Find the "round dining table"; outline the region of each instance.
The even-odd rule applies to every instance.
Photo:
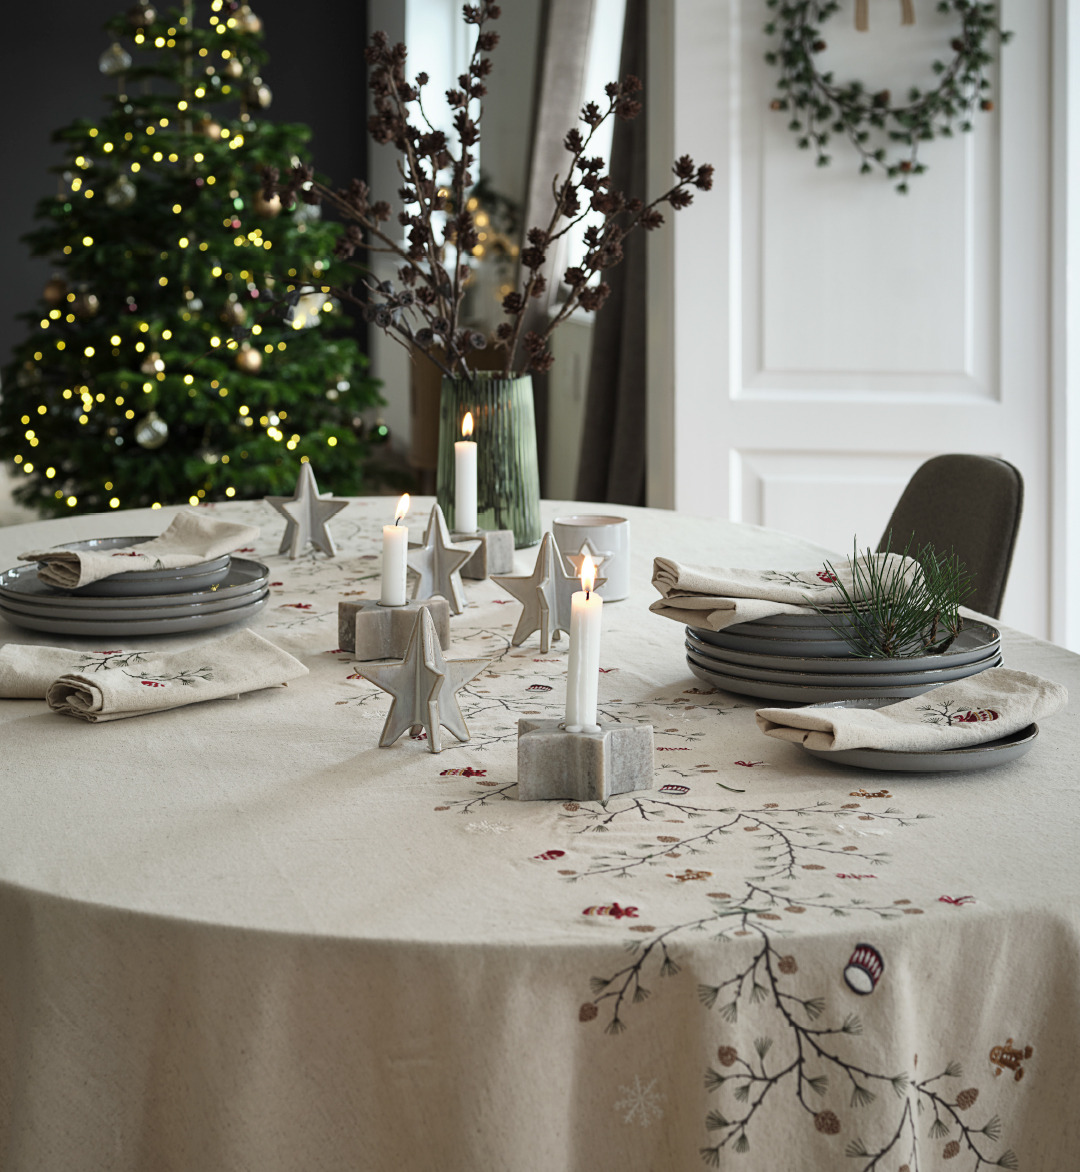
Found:
[[[209,505],[220,518],[258,525],[261,536],[241,554],[270,567],[270,599],[248,625],[310,669],[286,685],[95,725],[60,714],[40,699],[0,699],[0,1169],[16,1172],[687,1172],[705,1167],[761,1172],[979,1172],[989,1167],[1054,1172],[1080,1167],[1076,1069],[1080,1032],[1080,736],[1074,705],[1045,721],[1030,754],[985,772],[924,774],[873,772],[836,765],[758,731],[755,699],[715,690],[688,671],[681,626],[649,612],[653,556],[715,566],[816,570],[831,552],[793,535],[668,511],[630,508],[632,593],[603,607],[599,692],[602,718],[654,726],[654,785],[601,802],[517,800],[517,721],[562,717],[568,641],[512,643],[522,605],[493,580],[465,581],[465,609],[451,620],[449,657],[489,662],[457,695],[471,738],[433,753],[422,733],[378,746],[391,697],[364,678],[365,665],[338,645],[338,603],[378,597],[382,526],[393,521],[393,500],[359,497],[329,522],[338,552],[278,553],[285,520],[262,500]],[[93,537],[158,535],[174,508],[64,518],[0,529],[0,570],[26,551]],[[0,622],[0,641],[99,650],[205,649],[235,629],[116,639],[39,634]],[[1080,691],[1080,658],[1061,648],[1004,628],[1004,662]],[[545,502],[544,526],[563,513],[612,512],[612,506]],[[418,539],[432,502],[419,498],[408,521]],[[531,573],[536,548],[516,551],[516,574]]]

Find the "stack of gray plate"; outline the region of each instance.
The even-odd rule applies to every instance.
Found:
[[[727,627],[721,631],[686,628],[687,661],[694,674],[703,681],[731,692],[769,699],[813,703],[850,698],[916,696],[946,682],[970,676],[1001,663],[999,631],[988,624],[969,620],[951,646],[944,653],[887,659],[866,659],[854,655],[850,644],[834,629],[843,625],[843,617],[814,614],[779,615]]]
[[[12,625],[53,634],[130,637],[206,630],[249,619],[264,607],[269,594],[269,569],[263,564],[225,554],[213,560],[175,569],[118,573],[72,591],[57,590],[39,582],[36,565],[30,562],[0,573],[0,615]],[[69,543],[61,549],[107,551],[151,540],[147,537],[116,537]]]

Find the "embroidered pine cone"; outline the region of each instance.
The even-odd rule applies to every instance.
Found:
[[[799,970],[795,957],[790,955],[785,955],[778,960],[778,968],[780,972],[789,975],[793,974]]]
[[[563,803],[563,808],[570,812],[575,812],[580,808],[579,803],[571,801]]]
[[[958,1141],[952,1139],[945,1147],[943,1151],[943,1159],[951,1159],[960,1153],[960,1145]]]
[[[815,1115],[814,1120],[816,1129],[824,1134],[831,1135],[837,1134],[841,1129],[841,1123],[837,1116],[830,1110],[824,1110]]]
[[[579,1012],[579,1021],[586,1022],[593,1020],[598,1016],[598,1008],[594,1003],[588,1002],[581,1005]]]
[[[721,1046],[718,1051],[718,1059],[721,1065],[728,1067],[734,1064],[738,1057],[737,1051],[734,1047],[728,1046]]]
[[[956,1104],[957,1108],[961,1110],[965,1110],[971,1107],[977,1100],[979,1093],[978,1088],[970,1088],[962,1091],[958,1094]]]

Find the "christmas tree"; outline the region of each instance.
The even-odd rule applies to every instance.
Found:
[[[79,119],[53,135],[65,148],[58,195],[38,204],[35,229],[27,238],[34,255],[52,257],[57,270],[36,310],[25,315],[32,331],[4,372],[0,409],[0,457],[13,461],[18,474],[16,499],[49,515],[291,493],[301,462],[311,461],[323,483],[339,495],[363,492],[370,453],[359,412],[380,401],[345,318],[327,292],[334,281],[336,225],[319,221],[316,208],[299,201],[291,211],[261,194],[265,166],[292,167],[310,134],[305,126],[272,123],[265,114],[272,96],[260,73],[266,60],[258,15],[237,0],[212,0],[201,25],[192,0],[162,15],[145,0],[105,26],[116,40],[98,61],[101,72],[116,82],[102,118]]]

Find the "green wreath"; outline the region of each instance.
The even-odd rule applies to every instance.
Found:
[[[782,70],[778,86],[782,95],[771,102],[771,109],[792,111],[788,129],[797,134],[799,147],[816,152],[818,166],[827,166],[832,159],[826,149],[834,136],[846,136],[863,160],[859,171],[867,174],[879,167],[889,178],[900,178],[895,190],[906,194],[909,176],[927,170],[918,155],[920,144],[938,137],[952,137],[957,126],[961,132],[971,131],[975,106],[987,111],[994,109],[986,69],[995,60],[987,45],[995,34],[1002,45],[1012,37],[995,20],[995,4],[966,0],[939,0],[937,11],[958,15],[962,28],[951,42],[952,60],[934,60],[933,71],[940,77],[936,87],[925,92],[911,87],[906,105],[894,105],[889,90],[873,91],[859,80],[837,85],[831,72],[819,72],[814,63],[815,56],[827,47],[819,28],[841,8],[837,0],[765,0],[776,15],[764,26],[766,34],[781,36],[780,48],[767,53],[764,60]],[[893,156],[879,143],[883,135],[895,147]]]

